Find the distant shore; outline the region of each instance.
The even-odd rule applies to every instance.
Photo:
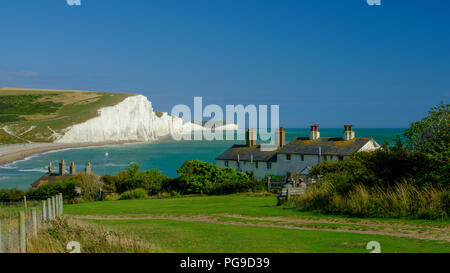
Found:
[[[38,143],[18,144],[0,145],[0,165],[3,165],[15,162],[21,160],[23,160],[33,155],[40,154],[48,152],[53,151],[76,148],[93,147],[124,144],[133,143],[137,143],[139,142],[127,141],[117,141],[115,142],[109,142],[87,143],[70,143],[66,144],[56,143]]]

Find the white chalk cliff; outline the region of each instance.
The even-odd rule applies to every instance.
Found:
[[[61,133],[55,136],[54,142],[61,143],[99,142],[120,141],[153,141],[174,134],[180,135],[189,133],[192,131],[204,130],[202,126],[165,113],[158,113],[153,112],[152,103],[144,96],[138,95],[127,98],[116,105],[99,109],[98,116],[83,123],[77,124],[67,128]],[[222,127],[223,130],[237,130],[237,125],[233,124],[227,124]]]

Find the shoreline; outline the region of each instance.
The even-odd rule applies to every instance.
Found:
[[[69,149],[81,148],[96,147],[106,146],[111,145],[134,144],[144,143],[143,142],[137,141],[115,141],[113,142],[80,143],[69,143],[65,144],[53,143],[36,143],[22,144],[0,145],[0,166],[13,163],[18,161],[23,160],[34,155],[42,154],[48,152]]]

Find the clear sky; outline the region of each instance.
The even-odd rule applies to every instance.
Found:
[[[323,127],[340,127],[346,122],[358,127],[405,127],[424,116],[428,109],[442,101],[448,103],[450,91],[450,0],[381,0],[381,6],[369,6],[365,0],[272,0],[179,0],[81,0],[81,6],[68,6],[65,0],[2,0],[0,22],[0,87],[47,88],[143,93],[152,101],[156,111],[170,111],[175,104],[193,105],[193,96],[203,96],[204,104],[280,104],[280,123],[287,127],[306,127],[314,122]]]

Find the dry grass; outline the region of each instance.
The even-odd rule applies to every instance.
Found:
[[[342,195],[336,190],[336,186],[330,182],[325,182],[308,188],[305,194],[294,198],[288,202],[289,206],[305,210],[319,211],[325,213],[342,214],[361,217],[408,217],[426,219],[447,219],[449,215],[448,208],[448,197],[446,194],[446,189],[437,187],[425,187],[419,189],[407,183],[400,183],[391,188],[384,189],[379,187],[374,187],[370,188],[362,185],[355,185],[353,189],[346,195]]]
[[[111,230],[107,230],[99,225],[85,223],[81,221],[68,218],[63,219],[52,222],[50,226],[39,231],[38,236],[31,238],[27,244],[27,253],[67,253],[71,251],[67,249],[67,244],[72,241],[79,242],[81,247],[81,253],[154,253],[167,252],[144,240]]]

